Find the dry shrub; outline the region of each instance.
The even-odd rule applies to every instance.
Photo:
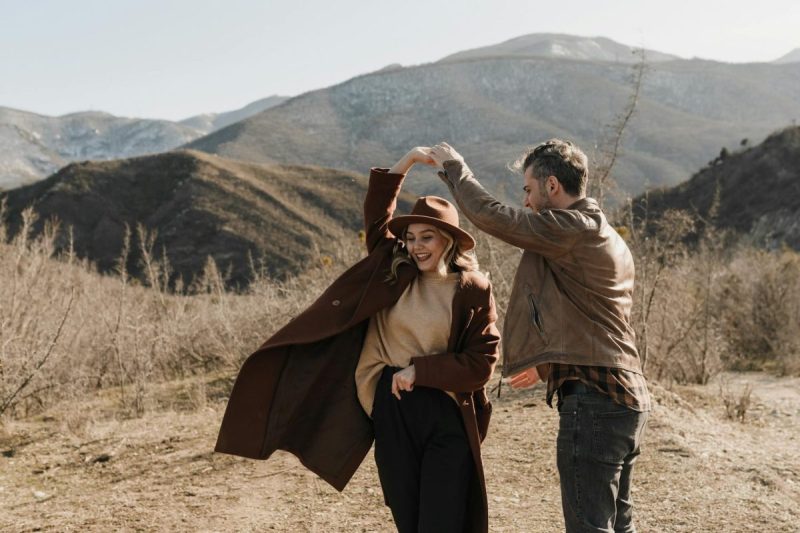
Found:
[[[0,258],[0,275],[4,281],[0,294],[0,415],[20,402],[42,405],[41,397],[55,386],[51,381],[38,379],[45,368],[51,367],[75,341],[80,325],[75,322],[73,313],[76,296],[83,288],[80,280],[73,275],[77,267],[72,262],[73,256],[69,253],[59,276],[47,276],[51,266],[50,258],[53,254],[55,237],[58,231],[58,225],[48,221],[39,239],[30,239],[30,233],[36,217],[32,210],[23,212],[23,222],[21,230],[10,244],[3,243]],[[5,209],[0,208],[0,218]]]
[[[202,275],[190,282],[184,295],[171,292],[168,282],[172,275],[166,250],[157,255],[151,247],[156,237],[142,228],[127,234],[115,277],[99,275],[92,264],[76,260],[70,251],[56,255],[54,243],[60,229],[52,222],[36,239],[29,236],[36,215],[27,211],[23,230],[7,243],[5,225],[0,223],[0,356],[0,415],[25,416],[62,399],[77,397],[102,388],[113,390],[121,414],[140,415],[154,404],[151,393],[155,383],[225,369],[232,374],[246,356],[278,328],[309,304],[338,274],[364,254],[356,236],[341,245],[336,255],[313,261],[313,266],[303,275],[280,282],[267,277],[263,266],[252,265],[253,282],[244,293],[226,292],[225,275],[210,258]],[[125,268],[132,245],[140,248],[146,279],[142,284],[129,276]],[[202,405],[204,389],[201,385],[194,393],[193,404]]]
[[[727,268],[724,299],[721,314],[726,325],[725,334],[729,343],[728,364],[733,369],[757,370],[762,369],[774,371],[780,374],[800,374],[800,255],[788,249],[770,252],[749,247],[741,250],[733,259]]]
[[[633,317],[643,361],[649,376],[661,381],[704,384],[723,369],[754,369],[773,370],[783,374],[796,374],[800,369],[800,257],[792,250],[768,251],[757,248],[747,241],[717,230],[707,221],[686,212],[667,212],[655,225],[658,229],[653,233],[645,233],[642,226],[626,229],[635,238],[629,239],[637,267],[636,298]],[[692,230],[698,226],[704,228],[697,237]]]
[[[752,387],[749,383],[745,384],[739,391],[735,391],[731,390],[730,385],[723,379],[720,383],[720,396],[722,399],[725,410],[725,415],[728,420],[737,420],[741,422],[745,421],[746,415],[751,403]]]

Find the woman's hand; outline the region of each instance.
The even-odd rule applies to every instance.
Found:
[[[414,164],[419,163],[433,166],[435,163],[430,155],[431,148],[419,146],[412,149],[399,160],[389,171],[391,173],[402,174],[406,174]]]
[[[415,368],[413,364],[412,365],[402,370],[397,372],[393,375],[392,386],[392,393],[399,401],[401,398],[400,391],[413,391],[415,380]]]

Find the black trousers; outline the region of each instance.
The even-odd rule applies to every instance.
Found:
[[[416,386],[412,392],[401,392],[401,401],[391,394],[392,375],[400,368],[385,367],[377,387],[373,409],[373,418],[375,438],[375,459],[385,500],[391,511],[399,533],[442,533],[463,531],[469,482],[473,473],[472,458],[461,415],[455,401],[441,390]]]

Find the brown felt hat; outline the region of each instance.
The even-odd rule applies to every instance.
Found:
[[[459,217],[455,207],[445,199],[434,196],[419,197],[413,208],[411,214],[393,218],[388,224],[389,230],[398,238],[403,239],[402,230],[411,224],[418,223],[428,224],[444,230],[451,234],[458,243],[463,252],[475,247],[475,239],[468,233],[459,227]]]

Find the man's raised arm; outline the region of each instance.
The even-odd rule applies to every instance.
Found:
[[[509,244],[550,257],[556,257],[562,255],[570,250],[579,234],[594,223],[580,214],[569,210],[551,209],[538,213],[522,208],[513,207],[499,201],[480,184],[457,151],[444,142],[431,149],[431,157],[442,170],[438,174],[448,186],[457,204],[467,218],[481,230]]]

